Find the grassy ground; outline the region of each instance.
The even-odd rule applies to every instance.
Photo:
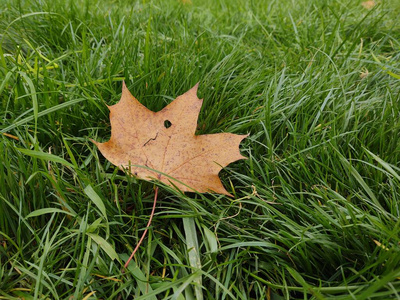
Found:
[[[365,9],[359,1],[246,1],[201,0],[183,1],[79,1],[1,0],[0,12],[0,299],[162,299],[400,299],[400,80],[395,76],[400,73],[400,7],[397,1],[382,1],[372,10]],[[127,177],[102,157],[88,138],[105,141],[110,134],[107,104],[117,103],[123,79],[136,97],[150,109],[158,110],[200,81],[199,96],[205,99],[199,119],[199,133],[229,132],[250,135],[242,144],[242,153],[249,159],[233,163],[220,174],[224,184],[235,198],[209,194],[182,194],[160,185],[159,204],[148,236],[125,274],[120,271],[146,226],[153,202],[154,184]]]

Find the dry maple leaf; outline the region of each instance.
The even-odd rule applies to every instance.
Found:
[[[183,191],[213,192],[230,195],[223,186],[218,176],[219,171],[229,163],[246,158],[240,154],[239,147],[240,142],[249,135],[239,135],[226,133],[195,135],[198,117],[203,101],[197,97],[198,84],[184,94],[178,97],[172,102],[159,112],[153,112],[141,104],[129,91],[123,82],[122,95],[120,101],[116,104],[110,107],[111,136],[110,140],[104,143],[94,142],[106,159],[126,172],[141,179],[148,180],[156,179],[166,184],[177,188]]]

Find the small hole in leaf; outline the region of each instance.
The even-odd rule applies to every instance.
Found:
[[[165,120],[164,122],[164,126],[165,128],[169,128],[172,124],[169,120]]]

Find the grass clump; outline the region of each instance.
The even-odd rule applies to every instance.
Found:
[[[5,1],[0,12],[0,131],[0,298],[93,299],[217,299],[400,299],[400,165],[399,122],[400,92],[399,69],[400,25],[397,20],[400,9],[396,1],[382,1],[370,10],[363,8],[360,1],[295,1],[138,1],[134,3],[93,1]],[[107,105],[119,100],[122,79],[142,103],[152,110],[158,110],[200,81],[199,96],[205,99],[199,119],[199,133],[228,132],[251,135],[243,142],[242,152],[249,160],[235,162],[220,174],[233,199],[218,195],[180,194],[164,186],[160,189],[159,204],[148,236],[125,275],[120,270],[146,226],[154,195],[153,184],[136,180],[121,173],[100,155],[89,139],[106,140],[110,133]]]

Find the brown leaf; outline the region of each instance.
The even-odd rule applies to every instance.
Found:
[[[373,8],[376,4],[374,0],[373,2],[372,0],[370,1],[365,1],[360,4],[364,7],[364,8],[369,10]]]
[[[182,191],[213,192],[230,195],[223,186],[218,176],[219,171],[230,163],[240,159],[244,159],[239,150],[239,144],[247,135],[239,135],[226,133],[195,135],[197,120],[203,101],[197,97],[198,84],[184,94],[178,97],[172,102],[159,112],[150,111],[131,95],[124,82],[120,102],[110,107],[111,137],[108,142],[100,143],[93,141],[97,146],[102,154],[111,162],[126,172],[141,179],[148,180],[157,179],[170,186],[175,186]]]

